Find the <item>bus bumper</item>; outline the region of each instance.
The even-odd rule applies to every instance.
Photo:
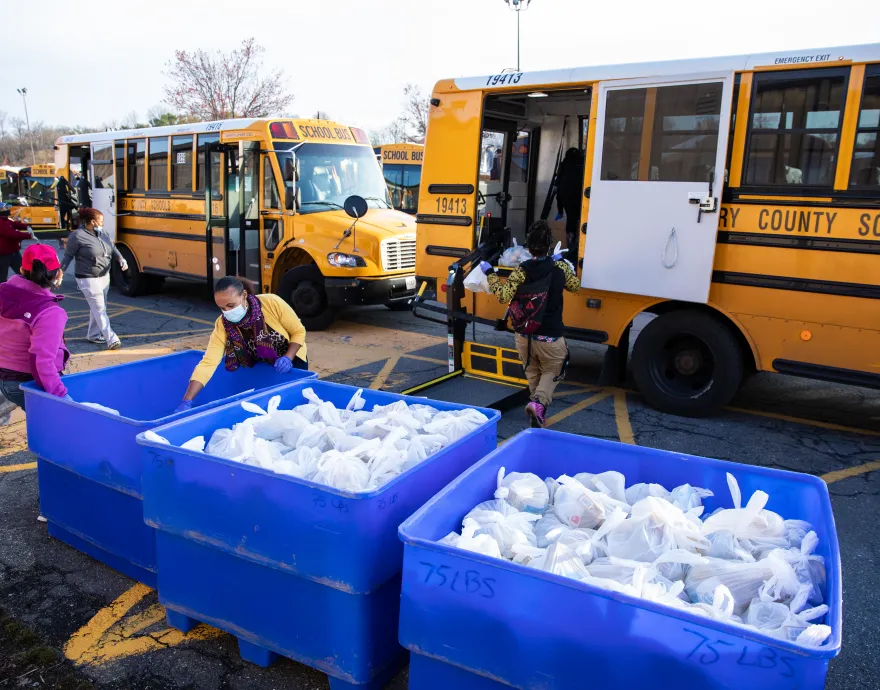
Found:
[[[415,275],[403,275],[388,278],[374,279],[350,278],[325,278],[325,289],[329,303],[334,306],[351,305],[366,305],[383,304],[406,301],[413,298],[418,288],[414,287]]]

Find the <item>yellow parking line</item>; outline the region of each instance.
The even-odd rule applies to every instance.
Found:
[[[587,399],[571,406],[547,419],[545,423],[545,429],[556,424],[570,416],[591,406],[612,395],[614,391],[604,389]]]
[[[828,484],[877,470],[880,470],[880,461],[873,461],[861,465],[831,472],[820,476]]]
[[[37,462],[33,462],[31,463],[27,463],[12,465],[0,466],[0,473],[8,473],[26,470],[37,469]],[[4,450],[0,455],[1,458],[3,455],[10,454],[17,451],[13,450],[8,453]],[[19,448],[18,450],[23,450],[27,448],[26,444],[23,448]]]
[[[636,444],[632,427],[630,421],[626,400],[626,394],[622,391],[614,391],[614,404],[615,416],[620,442],[630,444]]]
[[[153,337],[161,336],[184,335],[194,335],[207,334],[212,332],[212,329],[201,329],[197,330],[187,330],[153,333],[118,334],[117,334],[120,339]],[[75,338],[67,338],[66,341],[77,341],[88,340],[84,337],[79,337]],[[92,355],[96,353],[88,353]],[[72,357],[77,355],[71,355]]]
[[[399,361],[401,355],[394,355],[388,359],[380,371],[376,376],[370,386],[370,389],[379,390],[384,386],[388,378]]]
[[[880,431],[857,428],[826,422],[804,418],[795,417],[777,413],[733,407],[724,407],[724,411],[734,412],[751,415],[759,416],[782,421],[813,426],[826,429],[856,434],[872,436],[880,436]]]
[[[409,354],[403,354],[402,357],[419,361],[441,365],[446,365],[449,363],[445,360],[438,359],[415,355]]]
[[[70,638],[64,647],[64,653],[67,659],[76,662],[80,661],[92,647],[96,646],[105,632],[112,626],[121,620],[131,608],[153,590],[143,584],[137,583],[118,597],[108,606],[102,609],[87,623]]]

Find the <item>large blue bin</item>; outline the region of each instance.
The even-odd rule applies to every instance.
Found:
[[[402,584],[400,642],[411,651],[410,686],[413,690],[501,690],[505,688],[647,690],[672,688],[710,690],[818,690],[823,688],[829,660],[840,652],[842,605],[840,557],[830,501],[824,481],[812,476],[691,456],[548,431],[524,431],[455,480],[402,525],[399,533],[405,545]],[[508,471],[533,472],[541,477],[614,470],[624,473],[628,483],[655,482],[670,488],[686,483],[713,490],[716,497],[704,500],[707,512],[732,505],[726,481],[727,471],[738,479],[744,499],[760,488],[771,496],[767,508],[787,517],[811,521],[820,538],[819,553],[826,559],[829,642],[821,648],[808,649],[749,630],[568,579],[436,543],[451,531],[460,531],[463,516],[478,503],[491,499],[501,466]]]
[[[379,687],[398,667],[405,653],[397,642],[402,545],[396,535],[399,524],[450,480],[495,448],[499,412],[482,409],[490,421],[377,490],[367,493],[352,493],[197,452],[137,439],[144,447],[144,514],[146,522],[158,530],[159,600],[167,607],[169,624],[184,630],[201,620],[239,637],[241,657],[266,666],[278,653],[328,673],[332,687]],[[251,415],[234,403],[156,429],[174,445],[241,421]],[[323,399],[345,407],[356,388],[318,381],[296,384],[272,391],[282,396],[281,409],[289,409],[306,401],[301,391],[309,385]],[[430,404],[441,410],[458,410],[465,406],[364,390],[366,409],[400,400]],[[264,407],[271,395],[263,394],[247,399]]]
[[[73,403],[48,394],[32,383],[24,384],[29,449],[37,455],[41,511],[47,519],[50,534],[126,575],[155,588],[156,580],[155,531],[144,524],[141,488],[141,452],[135,438],[138,433],[226,402],[295,380],[315,378],[317,374],[296,370],[282,376],[267,364],[231,372],[220,366],[198,397],[195,410],[171,415],[181,400],[193,370],[204,353],[197,351],[186,351],[63,377]],[[97,403],[119,411],[119,416],[82,405],[78,402]]]

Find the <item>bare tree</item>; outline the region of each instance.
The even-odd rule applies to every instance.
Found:
[[[9,114],[5,111],[0,110],[0,138],[4,138],[6,135],[6,122]]]
[[[260,75],[261,61],[260,57],[265,51],[252,37],[243,41],[241,47],[228,53],[218,51],[212,54],[202,50],[191,52],[177,50],[173,60],[166,65],[166,75],[171,81],[164,89],[165,101],[182,115],[200,120],[213,120],[240,117],[258,117],[283,111],[293,100],[293,95],[286,90],[284,73],[281,69],[264,76]]]
[[[404,88],[404,110],[399,119],[406,127],[406,140],[415,143],[424,143],[427,130],[429,114],[429,99],[423,95],[420,88],[416,84],[408,83]]]
[[[314,119],[324,120],[328,120],[332,119],[329,113],[325,111],[318,109],[313,118]]]
[[[407,141],[406,124],[399,118],[394,120],[386,126],[380,129],[372,130],[369,133],[371,143],[376,146],[392,143],[398,143]]]

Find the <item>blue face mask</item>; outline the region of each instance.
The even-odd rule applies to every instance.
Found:
[[[238,323],[244,318],[248,310],[243,302],[242,304],[232,309],[222,311],[223,317],[228,321],[232,323]]]

